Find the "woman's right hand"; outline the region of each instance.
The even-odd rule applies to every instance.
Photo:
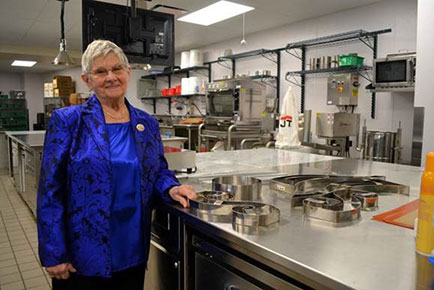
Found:
[[[76,270],[72,265],[72,264],[68,262],[69,263],[63,263],[55,266],[47,267],[46,266],[46,270],[50,276],[51,277],[57,279],[68,279],[70,274],[68,273],[71,272],[75,273],[77,271]]]

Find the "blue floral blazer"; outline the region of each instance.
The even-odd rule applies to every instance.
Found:
[[[37,219],[40,259],[43,266],[48,267],[70,261],[80,274],[89,276],[111,277],[110,221],[112,196],[112,173],[109,143],[101,104],[96,96],[92,96],[85,104],[61,108],[53,112],[47,128],[37,197]],[[150,115],[133,107],[126,101],[130,114],[131,126],[133,126],[137,154],[140,162],[141,176],[142,211],[144,215],[145,242],[146,254],[149,250],[151,215],[151,202],[154,197],[159,197],[168,202],[172,200],[167,193],[168,189],[179,184],[173,172],[169,170],[164,155],[158,124]]]

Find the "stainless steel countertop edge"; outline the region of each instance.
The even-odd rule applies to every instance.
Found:
[[[188,221],[193,221],[193,223],[187,223],[187,225],[196,229],[202,229],[206,230],[212,228],[212,235],[201,232],[209,238],[213,239],[222,244],[226,242],[230,242],[230,245],[226,244],[228,246],[240,252],[241,253],[251,257],[257,261],[266,265],[273,269],[316,289],[340,289],[345,290],[354,289],[356,288],[349,287],[342,282],[325,275],[314,269],[277,253],[259,245],[246,240],[242,239],[228,231],[217,227],[212,223],[205,221],[191,213],[191,209],[185,209],[180,206],[172,204],[166,204],[166,206],[172,210],[169,211],[176,214]],[[260,255],[257,249],[260,248],[265,250],[262,254],[266,253],[268,255]]]

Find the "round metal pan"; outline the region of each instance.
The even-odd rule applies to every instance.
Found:
[[[280,213],[279,209],[271,205],[259,203],[251,203],[232,207],[232,211],[233,215],[232,218],[232,222],[233,226],[250,227],[268,226],[279,222],[280,218]]]
[[[230,192],[230,193],[234,194],[234,200],[249,201],[261,200],[261,195],[262,183],[260,179],[255,178],[251,177],[243,176],[231,175],[233,176],[223,176],[212,179],[212,189],[216,191]]]

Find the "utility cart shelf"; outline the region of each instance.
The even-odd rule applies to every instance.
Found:
[[[277,111],[279,110],[280,94],[280,87],[281,65],[281,51],[286,48],[279,48],[275,49],[259,49],[231,55],[220,57],[216,60],[203,63],[209,66],[209,77],[208,82],[213,82],[211,74],[212,64],[217,64],[222,66],[232,71],[232,77],[235,78],[236,72],[236,60],[250,57],[261,56],[267,59],[272,62],[276,65],[276,76],[267,76],[261,75],[249,77],[253,79],[259,80],[265,84],[276,89]],[[220,80],[213,80],[216,81],[225,81],[228,79],[222,79]]]
[[[160,73],[146,75],[141,77],[141,79],[146,80],[152,79],[156,80],[158,78],[167,77],[168,87],[172,87],[172,76],[176,76],[182,74],[189,78],[191,72],[198,72],[206,70],[209,78],[211,74],[211,69],[210,64],[206,66],[195,66],[182,69],[173,69],[169,71],[165,71]],[[141,97],[140,100],[153,100],[153,107],[154,115],[156,112],[156,99],[168,99],[168,109],[170,113],[171,111],[170,103],[172,98],[180,97],[187,98],[201,96],[205,96],[205,94],[184,94],[186,95],[164,96],[159,96]]]
[[[155,79],[161,77],[168,77],[169,88],[171,85],[171,76],[184,73],[188,78],[191,71],[196,71],[207,70],[208,74],[208,81],[212,83],[212,64],[218,64],[232,71],[232,77],[236,76],[236,60],[250,57],[261,56],[276,64],[276,76],[253,76],[253,79],[258,79],[266,84],[271,86],[276,89],[277,107],[279,109],[280,97],[281,59],[281,52],[283,51],[301,60],[301,70],[289,72],[285,74],[285,79],[301,87],[301,112],[304,112],[305,100],[305,77],[309,74],[334,73],[355,72],[359,73],[363,78],[369,79],[368,75],[362,74],[372,69],[370,66],[346,67],[342,67],[326,69],[312,70],[306,70],[306,49],[341,44],[353,41],[360,41],[372,50],[373,54],[373,58],[377,58],[377,51],[378,35],[391,32],[391,29],[385,29],[374,31],[356,30],[292,43],[288,43],[286,46],[274,49],[258,49],[241,53],[226,56],[222,56],[213,61],[205,62],[203,66],[198,66],[142,76],[142,79]],[[371,113],[371,117],[375,118],[375,92],[372,92]],[[141,100],[151,99],[154,103],[154,113],[156,110],[156,100],[160,98],[168,98],[170,103],[170,97],[148,97]],[[293,80],[294,77],[301,77],[300,82]],[[187,97],[185,96],[171,96],[174,97]],[[224,81],[222,80],[213,80],[216,81]]]
[[[363,71],[372,70],[372,67],[368,66],[347,66],[347,67],[327,68],[327,69],[307,70],[288,72],[286,73],[286,77],[291,76],[300,76],[304,74],[312,74],[333,73],[344,73],[359,72]]]
[[[204,94],[183,94],[185,95],[181,95],[165,96],[159,96],[143,97],[139,98],[143,100],[150,99],[166,99],[182,97],[185,98],[196,97],[207,96]]]
[[[155,115],[156,113],[156,107],[157,99],[165,99],[168,101],[169,113],[171,110],[171,105],[170,107],[171,101],[172,99],[181,98],[182,98],[203,97],[207,95],[204,94],[186,94],[182,95],[164,96],[159,96],[143,97],[139,98],[143,101],[150,100],[152,100],[153,104],[153,110]]]
[[[232,60],[244,58],[256,56],[263,56],[265,57],[272,54],[277,54],[278,50],[260,49],[256,50],[254,50],[236,54],[225,56],[219,57],[217,61]]]
[[[146,75],[141,77],[143,79],[155,79],[159,77],[168,77],[179,74],[185,74],[189,75],[190,72],[203,70],[207,70],[209,69],[208,66],[194,66],[192,67],[185,68],[183,69],[177,69],[168,71],[164,71],[164,72]]]
[[[346,42],[359,40],[363,42],[373,50],[374,50],[374,44],[370,42],[372,38],[380,34],[388,33],[392,31],[391,29],[384,29],[370,32],[363,30],[356,30],[327,36],[296,42],[287,44],[286,49],[288,50],[298,48],[309,48],[340,44]]]
[[[293,84],[301,87],[303,85],[298,82],[296,77],[300,77],[306,75],[314,74],[317,75],[333,73],[357,73],[361,75],[361,76],[369,81],[371,81],[368,75],[364,75],[363,72],[369,71],[373,68],[369,66],[344,66],[346,67],[329,68],[325,69],[307,70],[287,72],[284,79]]]
[[[301,60],[301,71],[289,72],[285,74],[285,79],[288,81],[301,87],[301,112],[304,112],[305,102],[305,95],[306,75],[316,73],[334,73],[355,72],[360,73],[372,69],[372,68],[366,66],[353,68],[348,71],[348,67],[342,67],[326,69],[312,70],[306,70],[306,51],[307,49],[333,45],[337,45],[353,41],[359,41],[372,50],[374,60],[377,56],[378,35],[391,32],[391,29],[385,29],[374,31],[357,30],[302,41],[286,44],[285,51],[291,55]],[[375,109],[376,93],[372,91],[371,106],[371,118],[375,118]],[[296,76],[300,77],[300,82],[299,82],[293,78]],[[369,76],[360,74],[364,78],[369,80]]]

